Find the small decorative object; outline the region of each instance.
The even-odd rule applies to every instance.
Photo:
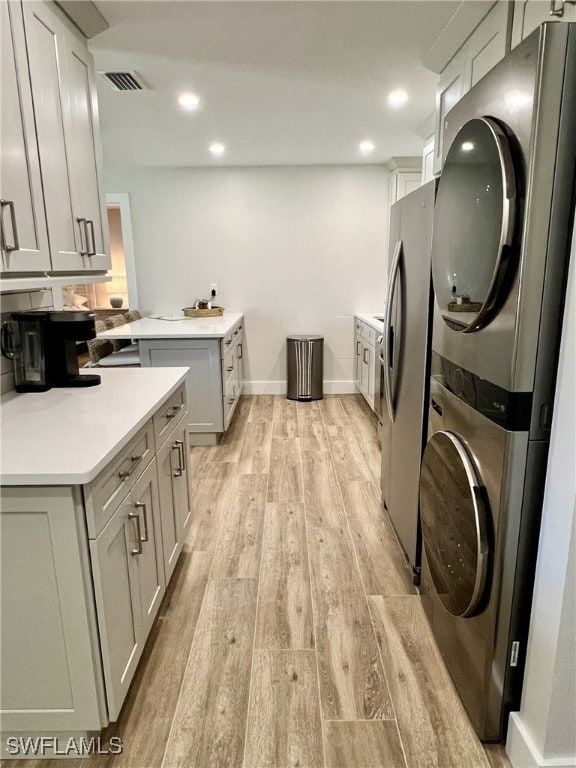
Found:
[[[199,308],[195,306],[191,306],[193,307],[188,307],[181,309],[185,317],[215,317],[222,316],[224,312],[224,307],[212,306],[209,308]]]
[[[114,295],[110,297],[110,304],[112,308],[121,308],[123,305],[123,297],[119,295]]]

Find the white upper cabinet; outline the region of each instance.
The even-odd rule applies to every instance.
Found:
[[[92,58],[84,43],[68,33],[66,50],[67,56],[68,83],[70,103],[70,133],[68,139],[72,175],[73,205],[79,217],[85,218],[88,240],[89,268],[97,270],[108,268],[108,229],[104,224],[106,218],[100,186],[101,166],[96,89],[93,77],[93,67]]]
[[[560,0],[554,0],[554,9],[559,14],[555,16],[549,14],[552,8],[550,0],[514,0],[514,15],[512,33],[512,46],[513,48],[542,23],[548,21],[576,21],[576,5]]]
[[[0,7],[1,89],[0,130],[1,165],[0,184],[0,227],[1,271],[5,273],[32,272],[43,272],[50,269],[50,257],[34,128],[34,119],[24,38],[21,8],[20,4],[1,2]]]
[[[446,115],[467,91],[472,87],[505,56],[509,49],[509,29],[512,19],[511,5],[504,0],[498,0],[487,14],[459,48],[442,71],[437,88],[435,142],[433,169],[436,175],[441,171],[443,151],[443,141]]]
[[[43,207],[45,211],[50,249],[49,260],[44,259],[41,266],[24,266],[19,271],[73,272],[103,272],[110,268],[107,227],[101,185],[101,163],[96,95],[91,58],[84,39],[60,11],[52,4],[28,1],[21,4],[15,0],[0,0],[3,16],[9,12],[14,35],[14,19],[18,16],[23,33],[15,48],[15,62],[22,60],[23,93],[31,92],[35,133],[33,144],[39,151],[29,159],[35,175],[41,179],[43,191]],[[5,81],[11,83],[4,66],[5,48],[3,44],[2,92],[3,114]],[[2,139],[2,166],[7,161],[9,148]],[[17,231],[28,232],[23,224]],[[11,271],[18,269],[10,264]],[[2,198],[8,197],[2,190]]]

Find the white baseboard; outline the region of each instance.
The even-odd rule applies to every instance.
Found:
[[[513,768],[576,768],[576,756],[571,756],[560,758],[545,759],[535,745],[520,716],[520,712],[514,712],[510,714],[506,745],[506,752]]]
[[[253,381],[246,381],[244,385],[243,393],[249,395],[269,394],[276,395],[286,395],[286,381],[258,380]],[[354,381],[324,381],[324,394],[357,394],[357,389]]]

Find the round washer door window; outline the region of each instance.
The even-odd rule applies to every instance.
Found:
[[[434,434],[429,441],[424,452],[420,483],[420,506],[423,540],[427,562],[435,590],[445,608],[453,615],[464,617],[474,614],[486,589],[488,565],[487,512],[484,489],[480,486],[476,472],[464,446],[455,434],[440,431]]]
[[[479,330],[489,320],[496,305],[511,264],[511,248],[515,215],[515,180],[511,153],[507,137],[497,123],[489,118],[476,118],[466,123],[460,130],[450,146],[438,185],[434,216],[432,259],[433,282],[437,305],[445,321],[454,330],[468,332]]]

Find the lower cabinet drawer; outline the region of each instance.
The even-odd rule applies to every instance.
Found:
[[[165,438],[173,427],[181,417],[186,409],[186,396],[185,385],[182,385],[161,407],[153,416],[154,434],[157,446],[161,445]]]
[[[123,498],[132,487],[153,458],[155,449],[153,425],[151,419],[142,429],[102,471],[93,482],[83,487],[85,501],[88,532],[89,538],[96,538]]]

